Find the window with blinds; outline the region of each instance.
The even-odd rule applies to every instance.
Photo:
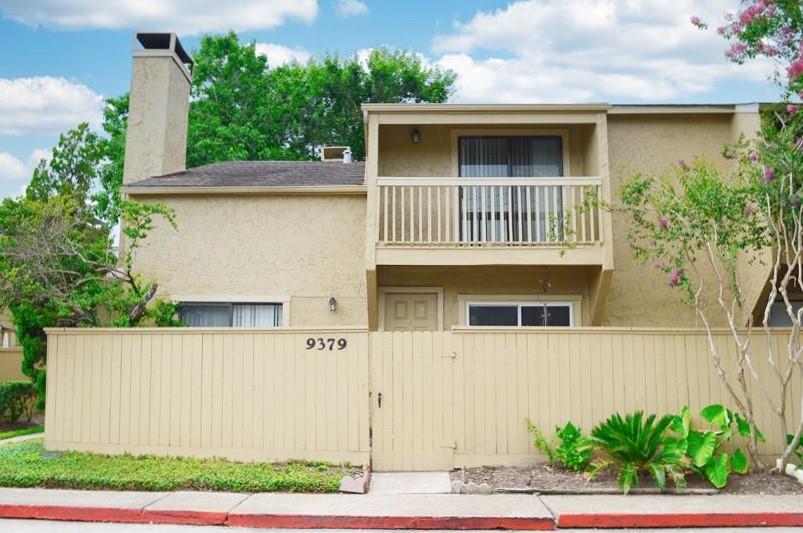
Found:
[[[179,315],[182,322],[189,327],[280,327],[283,323],[283,307],[281,303],[216,303],[182,303],[179,307]]]
[[[503,137],[459,137],[458,157],[460,177],[481,178],[542,177],[561,177],[564,173],[562,136],[525,136]],[[509,224],[511,215],[517,221],[520,211],[528,212],[526,204],[519,206],[519,196],[526,199],[526,194],[519,195],[519,187],[514,186],[505,188],[488,188],[484,190],[478,187],[464,188],[460,191],[461,219],[462,224],[465,205],[465,222],[462,229],[463,241],[477,240],[482,231],[473,224],[481,225],[481,211],[485,212],[485,235],[495,235],[496,241],[511,241],[519,239],[517,224]],[[539,187],[539,196],[543,200],[537,204],[530,194],[530,217],[522,231],[526,234],[541,235],[544,241],[551,237],[562,238],[562,192],[559,187]],[[559,212],[551,214],[556,220],[548,220],[545,211],[545,205],[559,205]]]

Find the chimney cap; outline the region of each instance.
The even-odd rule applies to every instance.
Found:
[[[145,50],[168,50],[174,52],[180,61],[192,72],[194,65],[194,61],[184,49],[175,33],[166,33],[136,32],[135,38]]]

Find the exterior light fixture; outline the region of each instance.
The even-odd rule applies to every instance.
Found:
[[[411,133],[411,140],[413,144],[419,144],[421,140],[421,135],[420,131],[416,128],[414,128]]]
[[[328,301],[328,305],[329,309],[331,312],[335,312],[337,308],[337,301],[335,297],[331,296]]]

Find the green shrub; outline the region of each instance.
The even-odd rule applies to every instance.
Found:
[[[528,419],[526,419],[527,427],[533,438],[533,446],[544,454],[547,458],[548,463],[553,466],[556,462],[556,454],[554,449],[550,442],[546,438],[537,426]]]
[[[28,423],[31,420],[37,397],[36,387],[33,383],[26,381],[7,381],[0,384],[0,422],[5,423],[16,423],[22,416]]]
[[[589,438],[592,444],[602,452],[603,456],[593,461],[590,477],[594,477],[606,470],[613,469],[617,470],[617,481],[619,486],[626,495],[632,487],[639,485],[639,473],[648,472],[660,489],[665,488],[667,475],[678,489],[686,485],[684,476],[686,445],[685,440],[668,436],[667,432],[675,419],[673,415],[665,415],[656,422],[656,415],[650,415],[645,419],[642,410],[623,417],[617,413],[598,425],[593,429]]]
[[[548,441],[538,427],[527,419],[528,430],[532,433],[534,446],[547,456],[548,461],[551,465],[558,464],[571,471],[585,471],[591,459],[591,445],[587,438],[583,436],[581,429],[569,421],[562,427],[556,425],[555,436],[552,442]],[[558,446],[552,446],[555,440],[559,441]]]
[[[690,428],[690,415],[688,407],[684,407],[680,414],[674,417],[673,428],[680,438],[687,441],[686,455],[691,469],[707,480],[716,488],[726,487],[730,473],[746,474],[749,468],[747,456],[741,448],[735,447],[731,455],[721,449],[724,445],[731,442],[736,434],[746,439],[750,437],[749,423],[739,414],[732,411],[719,404],[712,404],[702,409],[700,416],[714,427],[703,431]],[[756,436],[759,441],[765,441],[763,434],[756,427]]]

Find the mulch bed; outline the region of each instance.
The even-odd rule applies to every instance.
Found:
[[[452,479],[480,484],[486,483],[497,491],[507,490],[546,493],[619,493],[615,477],[610,471],[588,482],[583,474],[571,472],[544,464],[522,466],[468,468],[451,472]],[[719,492],[725,494],[745,494],[766,495],[803,494],[803,486],[789,476],[759,472],[754,472],[746,475],[731,475],[727,486]],[[687,487],[691,493],[713,493],[715,489],[706,481],[694,475],[687,475]],[[651,478],[643,478],[634,493],[645,492],[656,492]],[[667,493],[675,493],[669,482],[670,487]]]

